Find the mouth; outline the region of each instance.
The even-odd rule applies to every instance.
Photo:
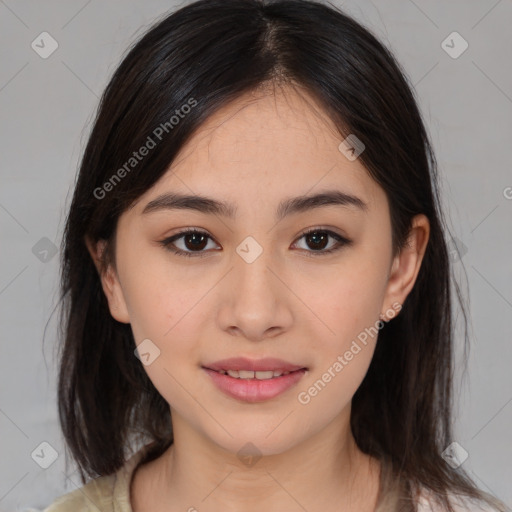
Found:
[[[281,359],[268,357],[260,359],[252,359],[244,357],[236,357],[234,358],[224,359],[202,365],[204,369],[208,369],[222,373],[226,373],[235,378],[259,378],[263,379],[274,378],[274,372],[276,377],[299,370],[309,369],[302,365],[289,362]],[[273,372],[271,376],[269,372]]]
[[[307,368],[301,368],[296,370],[290,371],[271,370],[265,371],[237,370],[222,370],[224,369],[216,370],[210,368],[204,367],[204,369],[214,371],[217,373],[231,377],[236,379],[251,380],[267,380],[277,378],[288,375],[291,373],[299,372],[303,370],[307,370]]]
[[[297,384],[308,372],[309,368],[277,360],[261,360],[257,362],[251,362],[246,359],[232,359],[201,366],[202,370],[211,378],[211,382],[221,391],[228,396],[244,402],[262,402],[277,397]]]

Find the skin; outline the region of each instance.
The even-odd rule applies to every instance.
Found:
[[[386,194],[367,173],[360,160],[350,161],[338,148],[342,138],[314,100],[305,93],[285,88],[268,93],[262,90],[250,93],[214,114],[187,143],[165,175],[128,210],[121,215],[117,229],[115,265],[101,272],[98,259],[104,244],[87,244],[98,268],[113,318],[131,325],[137,345],[148,337],[162,352],[145,370],[171,409],[175,443],[157,460],[139,467],[132,481],[131,498],[133,512],[188,511],[228,512],[277,511],[372,511],[376,504],[380,463],[359,451],[350,430],[351,399],[364,378],[374,352],[376,336],[306,405],[298,402],[298,393],[308,390],[351,345],[357,335],[378,322],[380,314],[394,314],[393,304],[403,304],[416,279],[429,236],[429,222],[423,214],[414,217],[408,247],[392,259],[390,215]],[[228,397],[218,390],[200,365],[236,355],[250,358],[277,357],[310,369],[295,387],[266,402],[248,403]],[[169,191],[200,194],[236,204],[236,220],[190,210],[160,211],[142,215],[143,206],[160,194]],[[368,212],[341,206],[329,206],[287,216],[276,224],[273,213],[282,199],[334,188],[356,195],[368,203]],[[189,226],[210,234],[204,257],[183,257],[170,252],[157,243]],[[301,236],[304,229],[328,228],[354,242],[328,255],[317,254],[313,240]],[[254,262],[248,264],[235,250],[247,236],[252,236],[264,250]],[[245,465],[236,453],[250,441],[262,456],[253,466]],[[174,245],[190,252],[195,249],[189,238],[180,238]],[[328,238],[329,249],[337,240]]]

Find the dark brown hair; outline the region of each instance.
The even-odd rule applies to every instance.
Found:
[[[342,138],[354,133],[367,147],[359,157],[371,177],[383,188],[389,201],[394,256],[405,246],[413,215],[424,213],[430,221],[430,237],[418,277],[400,312],[381,329],[371,365],[352,402],[351,428],[360,450],[381,460],[392,485],[398,484],[397,500],[414,510],[414,491],[423,486],[432,491],[450,511],[447,494],[454,493],[481,499],[503,511],[505,506],[478,488],[461,467],[452,470],[441,454],[452,441],[453,306],[451,296],[451,265],[444,231],[449,232],[441,212],[436,161],[410,83],[393,56],[368,30],[333,6],[307,0],[199,0],[177,10],[153,25],[127,53],[106,87],[83,155],[62,242],[61,307],[62,343],[58,391],[60,421],[68,448],[78,464],[83,484],[90,477],[111,474],[121,467],[135,438],[154,441],[149,459],[157,457],[174,441],[168,404],[156,390],[134,353],[135,343],[130,325],[117,322],[110,314],[97,270],[86,248],[85,239],[107,241],[102,265],[115,265],[115,234],[118,217],[165,174],[178,152],[207,118],[231,101],[266,84],[283,85],[306,91],[317,100],[338,128]],[[158,126],[164,143],[158,143],[142,160],[126,168],[133,152],[154,138]],[[454,285],[463,313],[464,307],[458,285]],[[185,114],[179,109],[196,102]]]

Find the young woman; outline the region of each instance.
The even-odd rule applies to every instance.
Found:
[[[60,358],[59,412],[66,443],[78,465],[84,486],[58,499],[46,511],[113,510],[125,512],[226,511],[321,511],[505,510],[505,505],[477,488],[457,462],[445,455],[453,452],[451,405],[453,334],[450,266],[438,189],[436,163],[413,93],[392,54],[367,30],[334,7],[310,1],[201,0],[184,7],[154,25],[127,54],[106,88],[83,158],[64,234],[62,284],[64,339]]]

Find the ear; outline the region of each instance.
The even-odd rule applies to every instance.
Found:
[[[414,285],[425,253],[430,233],[430,224],[427,217],[420,213],[413,218],[406,246],[394,258],[390,272],[383,305],[383,309],[393,309],[392,304],[403,304]],[[382,316],[386,321],[386,314],[382,312]]]
[[[85,242],[88,250],[99,274],[103,290],[108,301],[110,313],[117,321],[124,323],[130,323],[129,315],[121,286],[115,268],[110,264],[104,270],[101,260],[106,244],[106,240],[99,240],[95,245],[90,239],[86,237]]]

